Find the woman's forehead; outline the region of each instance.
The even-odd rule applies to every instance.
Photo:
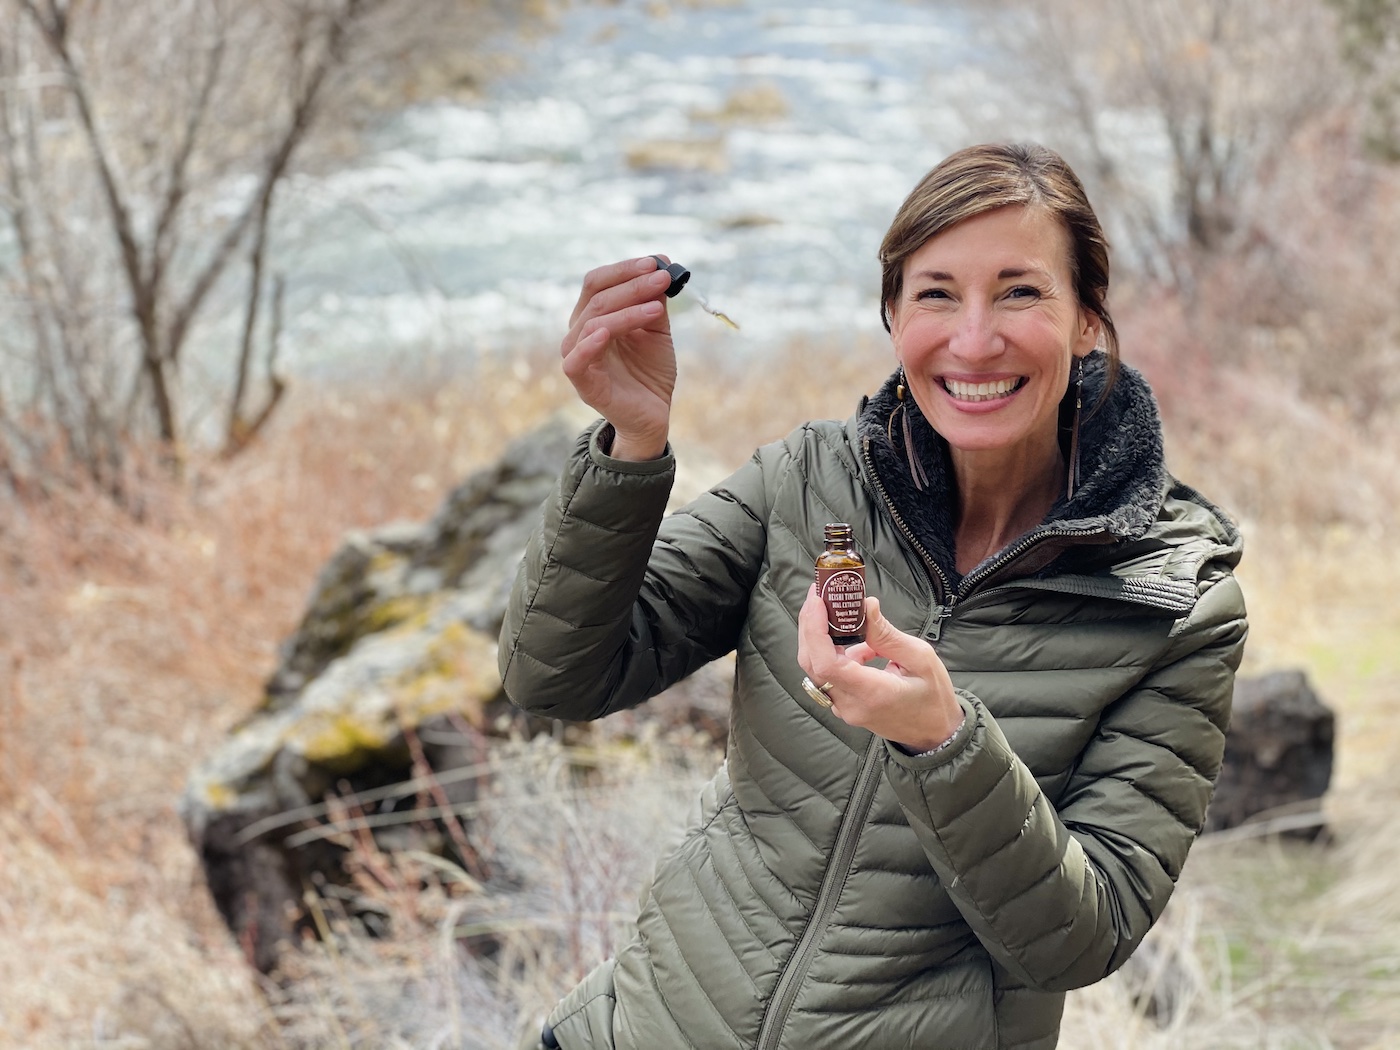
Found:
[[[1069,264],[1070,248],[1068,231],[1057,216],[1045,209],[1020,205],[1007,205],[965,219],[932,236],[910,255],[905,264],[906,274],[928,270],[941,271],[949,265],[964,270],[971,268],[996,270],[1032,266],[1058,271]]]

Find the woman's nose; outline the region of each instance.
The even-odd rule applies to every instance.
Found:
[[[992,312],[974,304],[961,311],[951,342],[951,350],[961,358],[972,361],[996,356],[1004,350],[1004,342],[995,322]]]

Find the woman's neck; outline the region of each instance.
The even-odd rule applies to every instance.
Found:
[[[972,452],[950,449],[958,499],[958,511],[955,532],[955,559],[958,572],[964,574],[1043,521],[1065,485],[1065,464],[1057,442],[1052,441],[1015,449],[1001,449]]]

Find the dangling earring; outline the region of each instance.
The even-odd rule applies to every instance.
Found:
[[[1077,367],[1074,379],[1074,406],[1072,415],[1069,458],[1067,473],[1066,502],[1072,500],[1079,483],[1080,467],[1080,430],[1084,373],[1084,358],[1076,358]]]
[[[899,403],[891,413],[887,423],[887,436],[892,446],[894,442],[892,431],[896,415],[899,416],[900,427],[911,478],[917,490],[921,492],[928,488],[929,482],[914,445],[908,419],[909,415],[905,399],[906,391],[904,368],[900,364],[896,395]]]

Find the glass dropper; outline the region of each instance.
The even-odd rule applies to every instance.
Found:
[[[673,298],[681,292],[691,278],[691,272],[681,264],[676,262],[668,263],[660,256],[653,255],[659,269],[665,269],[671,277],[671,283],[665,292],[668,297]],[[712,307],[704,296],[691,289],[690,294],[703,310],[734,330],[739,330],[740,326],[726,314]]]

